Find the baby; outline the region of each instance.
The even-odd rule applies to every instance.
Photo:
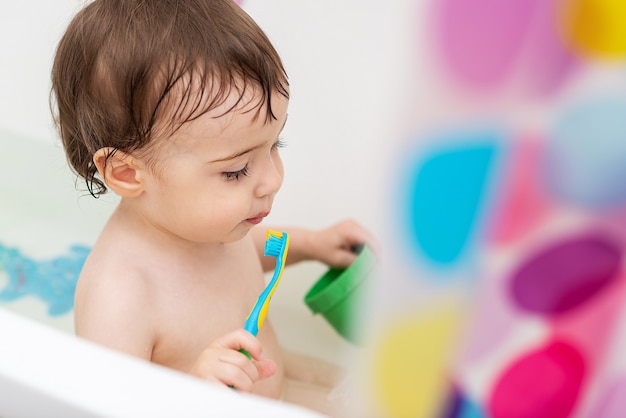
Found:
[[[95,0],[76,15],[59,43],[52,74],[57,123],[69,163],[96,197],[110,189],[122,198],[90,252],[79,279],[75,296],[75,328],[79,336],[129,354],[237,390],[290,401],[330,414],[334,411],[326,396],[339,377],[331,365],[282,351],[268,319],[256,338],[242,329],[245,319],[265,285],[264,272],[274,268],[275,258],[262,256],[266,230],[259,225],[272,209],[273,200],[283,181],[283,167],[279,153],[281,132],[286,122],[289,93],[287,76],[278,54],[257,24],[231,0]],[[312,259],[343,268],[356,259],[350,248],[373,239],[366,230],[353,221],[344,221],[319,232],[298,228],[274,228],[292,235],[287,263]],[[238,350],[243,348],[251,354],[252,361]]]

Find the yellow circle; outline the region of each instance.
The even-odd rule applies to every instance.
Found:
[[[391,323],[372,345],[373,349],[370,389],[373,393],[371,395],[384,417],[395,418],[429,418],[436,416],[445,395],[450,351],[458,316],[453,310],[447,309],[427,315],[420,313],[403,317]]]
[[[576,51],[588,56],[614,59],[626,58],[626,0],[560,0],[558,17],[561,30],[567,44]]]

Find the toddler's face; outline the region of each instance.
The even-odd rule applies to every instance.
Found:
[[[223,106],[185,124],[172,137],[157,139],[166,145],[156,147],[154,157],[157,162],[154,172],[147,172],[145,180],[144,208],[150,221],[162,230],[177,237],[194,242],[232,242],[242,238],[271,211],[274,197],[282,185],[283,175],[283,165],[278,150],[280,134],[286,122],[288,99],[276,94],[272,98],[272,108],[276,118],[266,122],[265,109],[258,113],[248,105],[223,115],[224,109],[230,107],[229,100]]]

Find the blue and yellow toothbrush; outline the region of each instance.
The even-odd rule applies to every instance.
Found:
[[[245,330],[256,336],[263,325],[268,309],[271,298],[280,282],[285,265],[290,240],[290,236],[285,232],[280,233],[272,230],[268,230],[264,250],[264,256],[272,256],[276,257],[276,264],[273,276],[271,280],[258,298],[244,325]],[[249,358],[252,356],[243,348],[239,350]]]

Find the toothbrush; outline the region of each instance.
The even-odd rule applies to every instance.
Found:
[[[245,321],[244,329],[256,337],[263,324],[268,310],[271,298],[275,291],[281,279],[285,264],[290,240],[290,236],[285,232],[280,233],[272,230],[268,230],[264,250],[264,256],[272,256],[276,257],[276,265],[272,279],[258,298],[252,310]],[[239,350],[249,358],[252,356],[243,348]]]

